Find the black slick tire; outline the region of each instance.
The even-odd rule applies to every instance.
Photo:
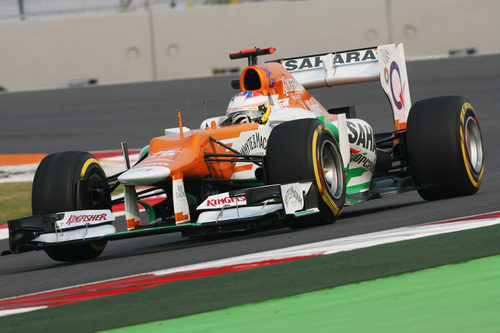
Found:
[[[266,150],[265,165],[267,184],[283,184],[300,181],[312,181],[318,190],[317,205],[320,211],[319,216],[315,214],[303,217],[293,217],[286,220],[288,225],[293,228],[299,228],[333,223],[339,216],[344,206],[346,189],[345,174],[338,144],[330,130],[320,121],[316,119],[300,119],[283,123],[275,127],[271,133]]]
[[[484,172],[484,151],[477,116],[472,106],[465,98],[457,96],[445,96],[419,101],[412,106],[409,115],[407,126],[407,153],[410,170],[416,185],[421,187],[418,191],[422,198],[426,200],[433,200],[473,194],[478,191],[481,184]]]
[[[90,209],[109,209],[110,198],[96,201],[88,192],[78,186],[81,179],[94,184],[106,178],[104,171],[92,154],[84,152],[71,151],[57,153],[49,155],[43,159],[35,174],[32,190],[32,215],[40,215],[66,211]],[[54,260],[68,262],[92,259],[100,255],[106,246],[107,241],[60,245],[45,248],[45,252]]]

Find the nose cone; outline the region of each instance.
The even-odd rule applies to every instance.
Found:
[[[163,180],[170,175],[170,169],[166,167],[154,166],[145,166],[131,169],[125,172],[118,177],[118,181],[123,184],[129,185],[140,186],[152,185],[153,184]]]

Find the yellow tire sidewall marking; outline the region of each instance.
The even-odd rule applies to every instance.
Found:
[[[89,244],[91,248],[97,251],[103,251],[107,244],[107,242],[102,245],[98,245],[97,243],[91,243]]]
[[[80,177],[81,180],[83,180],[86,173],[89,167],[92,163],[95,163],[99,165],[100,167],[100,163],[94,158],[89,158],[84,164],[81,170]],[[107,242],[102,245],[98,245],[97,243],[90,243],[89,245],[93,250],[98,251],[103,251],[107,244]]]
[[[84,164],[81,170],[80,175],[80,179],[83,180],[86,173],[89,167],[92,163],[95,163],[99,165],[100,166],[99,162],[94,158],[89,158]]]
[[[470,103],[466,102],[462,106],[460,117],[460,136],[462,155],[465,167],[470,181],[474,187],[478,188],[481,184],[484,172],[484,162],[483,164],[477,182],[472,174],[467,156],[468,154],[465,145],[465,139],[463,134],[464,132],[463,130],[465,126],[465,115],[468,109],[474,110]]]
[[[322,188],[322,183],[320,178],[319,171],[317,165],[317,143],[318,137],[322,130],[322,126],[315,129],[313,136],[312,149],[313,167],[317,186],[323,200],[329,207],[335,216],[338,216],[339,210],[338,206],[334,203],[331,197],[326,193],[327,189]]]

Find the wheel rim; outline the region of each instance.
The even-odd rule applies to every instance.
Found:
[[[327,186],[329,194],[336,199],[340,198],[342,191],[343,171],[342,173],[343,167],[342,162],[340,158],[340,154],[331,141],[327,140],[322,143],[320,154],[321,158],[323,178]]]
[[[93,189],[91,193],[86,193],[83,198],[79,196],[83,194],[79,192],[76,195],[77,209],[92,209],[96,208],[96,204],[99,208],[106,209],[111,209],[111,206],[107,207],[101,206],[102,200],[106,200],[100,196],[104,196],[103,192],[104,188],[98,186],[98,184],[106,178],[104,171],[101,166],[97,163],[91,163],[86,170],[84,175],[80,179],[87,181]],[[84,198],[88,195],[88,199]]]
[[[483,164],[483,149],[481,136],[478,124],[473,117],[469,117],[466,122],[465,129],[465,140],[466,144],[468,161],[475,173],[479,173],[481,171]]]

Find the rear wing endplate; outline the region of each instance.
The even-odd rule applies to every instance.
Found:
[[[390,101],[396,130],[405,129],[411,102],[403,44],[389,44],[375,47],[293,58],[288,58],[275,60],[283,65],[285,69],[293,75],[298,82],[307,89],[375,81],[379,80],[385,93]]]

